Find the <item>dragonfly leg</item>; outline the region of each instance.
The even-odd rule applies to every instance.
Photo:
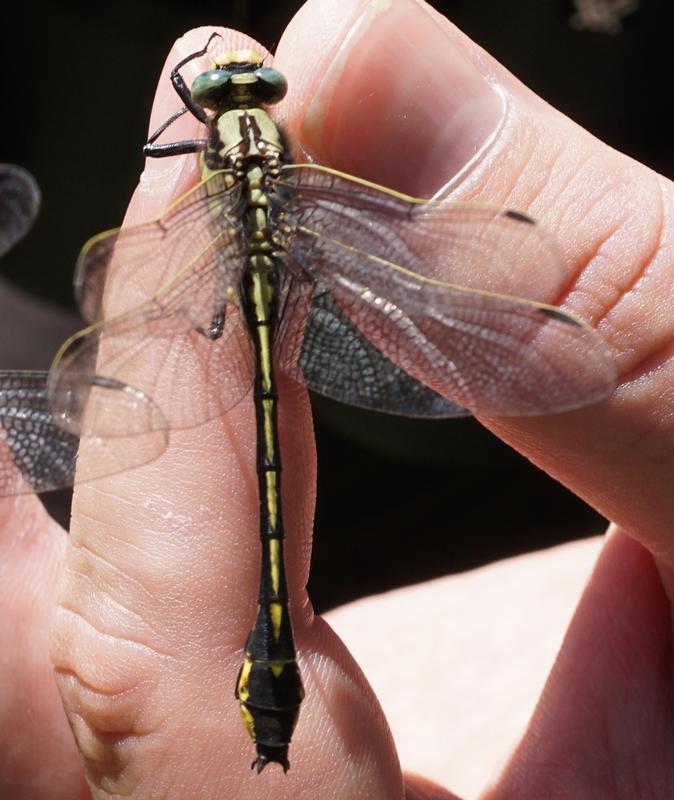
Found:
[[[208,123],[209,117],[204,108],[195,103],[193,99],[190,91],[180,73],[180,69],[189,62],[206,54],[212,40],[217,37],[222,38],[219,33],[213,32],[209,38],[206,44],[202,49],[187,56],[178,63],[171,71],[170,77],[173,87],[187,108],[198,120],[204,124]]]
[[[185,113],[188,111],[187,106],[184,106],[169,117],[165,122],[160,125],[148,139],[146,145],[154,143],[159,136],[174,122]]]
[[[206,139],[194,139],[162,145],[154,144],[157,138],[171,125],[179,118],[188,111],[204,125],[208,125],[210,118],[205,109],[194,102],[191,93],[179,71],[183,66],[194,59],[205,55],[212,40],[217,37],[221,38],[219,33],[213,32],[209,38],[204,48],[189,55],[180,61],[172,70],[170,76],[171,82],[175,90],[185,105],[172,115],[154,131],[148,139],[143,149],[145,157],[164,157],[199,152],[206,148]]]
[[[143,152],[144,156],[157,158],[173,156],[199,152],[205,150],[207,143],[207,139],[193,139],[177,142],[157,145],[149,141],[143,148]]]
[[[195,328],[197,332],[209,340],[214,341],[220,338],[224,332],[225,317],[224,313],[219,313],[214,315],[208,328],[204,328],[203,326],[199,325]]]

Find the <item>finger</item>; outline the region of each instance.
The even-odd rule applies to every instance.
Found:
[[[449,193],[458,198],[503,203],[524,209],[541,221],[561,243],[568,269],[565,294],[541,299],[561,304],[596,326],[615,353],[620,383],[611,399],[597,406],[544,418],[487,421],[489,427],[608,516],[636,535],[671,566],[674,562],[671,522],[674,512],[674,495],[670,489],[674,475],[674,379],[672,291],[674,284],[671,237],[672,187],[666,179],[605,146],[542,101],[429,6],[414,0],[368,3],[350,0],[337,6],[314,0],[304,7],[279,45],[277,64],[288,76],[291,88],[285,124],[315,159],[415,194]]]
[[[442,787],[418,775],[409,774],[405,776],[405,800],[462,800],[458,796],[448,791]]]
[[[0,791],[6,797],[42,800],[77,800],[86,796],[80,763],[54,681],[48,646],[48,632],[57,593],[57,585],[65,561],[66,534],[47,514],[39,500],[33,496],[2,498],[0,506],[0,641],[3,645],[0,666]]]
[[[468,572],[448,576],[359,600],[330,612],[327,619],[358,659],[375,690],[391,726],[403,766],[442,783],[467,798],[478,797],[513,753],[533,712],[580,596],[596,561],[603,542],[599,537],[511,558]],[[419,654],[413,658],[400,658],[401,653]],[[424,725],[415,724],[422,713]]]
[[[496,786],[484,800],[502,800],[513,797],[616,797],[616,786],[627,787],[629,797],[667,797],[671,784],[672,742],[663,732],[671,728],[672,629],[670,607],[651,553],[620,530],[612,530],[579,605],[527,731]]]
[[[319,0],[305,4],[280,41],[275,62],[290,81],[288,99],[282,110],[299,156],[304,152],[336,168],[417,196],[431,196],[476,158],[495,137],[505,118],[506,106],[502,93],[463,53],[458,39],[462,35],[428,7],[412,0],[395,0],[389,3],[370,3],[354,0],[335,6]],[[306,45],[308,30],[313,35],[308,53]]]
[[[78,488],[74,501],[68,569],[53,629],[52,652],[63,699],[94,797],[116,794],[140,798],[245,797],[312,798],[329,794],[334,797],[391,797],[401,793],[399,771],[386,725],[363,678],[329,629],[314,619],[305,595],[314,500],[315,460],[308,400],[304,391],[282,384],[279,417],[288,580],[295,636],[307,696],[291,748],[289,775],[271,765],[260,777],[249,770],[255,750],[242,725],[233,692],[245,638],[255,616],[260,555],[255,426],[251,395],[225,416],[192,429],[173,431],[165,453],[153,463]],[[177,158],[171,166],[149,164],[127,214],[126,225],[152,219],[197,178],[196,157]],[[165,76],[186,55],[203,47],[213,28],[189,32],[170,53],[157,94],[150,130],[181,105]],[[170,129],[170,138],[199,134],[199,126],[186,117]],[[256,46],[243,36],[224,31],[226,49]],[[153,370],[153,343],[150,338],[138,370]],[[190,65],[183,70],[188,84],[194,76]],[[163,396],[152,397],[161,409]]]

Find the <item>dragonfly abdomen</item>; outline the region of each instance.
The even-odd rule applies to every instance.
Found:
[[[245,726],[256,744],[257,756],[254,765],[259,773],[268,762],[276,762],[288,769],[288,748],[303,696],[303,688],[297,663],[289,611],[283,553],[284,532],[281,505],[281,465],[277,427],[277,395],[272,356],[272,343],[278,315],[279,266],[272,255],[262,166],[254,160],[246,172],[247,207],[245,212],[246,228],[249,244],[249,264],[243,280],[241,303],[255,352],[254,400],[257,434],[257,466],[260,512],[261,561],[258,607],[255,623],[246,643],[244,661],[238,678],[235,692]]]

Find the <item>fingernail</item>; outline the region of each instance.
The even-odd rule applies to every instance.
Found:
[[[303,146],[320,162],[412,194],[430,197],[475,162],[492,142],[505,116],[504,96],[480,72],[458,44],[449,23],[431,13],[425,3],[414,0],[373,0],[362,6],[317,89],[298,132]]]

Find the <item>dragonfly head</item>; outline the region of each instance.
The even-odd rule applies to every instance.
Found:
[[[251,49],[225,52],[215,57],[213,68],[197,76],[191,87],[191,93],[194,101],[203,107],[219,113],[235,108],[249,108],[278,103],[287,93],[287,83],[285,77],[277,70],[262,65],[263,57]]]

